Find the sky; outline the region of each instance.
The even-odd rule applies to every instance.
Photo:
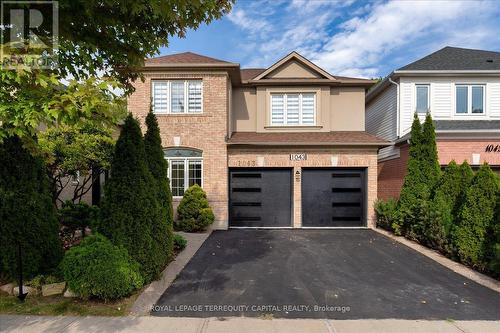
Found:
[[[231,12],[221,19],[187,32],[185,38],[172,38],[168,46],[161,49],[161,55],[190,51],[223,60],[240,63],[241,68],[268,67],[292,51],[296,51],[332,74],[337,75],[371,78],[384,77],[392,71],[446,46],[450,46],[500,51],[500,0],[480,1],[424,1],[382,0],[366,1],[344,0],[237,0]]]

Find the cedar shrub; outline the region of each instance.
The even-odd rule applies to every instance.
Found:
[[[481,270],[485,268],[493,240],[493,221],[496,204],[496,197],[498,189],[498,184],[495,178],[495,175],[489,166],[485,163],[479,169],[473,178],[471,186],[467,189],[463,205],[459,214],[460,222],[454,233],[454,242],[457,249],[460,260],[464,263],[472,266]]]
[[[141,273],[146,283],[158,276],[162,269],[164,264],[163,250],[154,234],[157,230],[156,226],[161,223],[162,215],[156,192],[156,183],[147,165],[143,138],[138,121],[129,114],[125,121],[116,144],[114,157],[112,162],[110,178],[105,187],[105,196],[101,206],[101,219],[98,230],[114,244],[124,246],[131,257],[139,263]]]
[[[42,161],[34,156],[24,147],[20,138],[15,136],[4,139],[0,147],[0,271],[10,278],[18,278],[18,241],[22,247],[23,270],[24,278],[28,279],[36,275],[49,272],[56,268],[62,257],[62,247],[59,237],[59,226],[51,197],[47,175]]]
[[[161,210],[161,218],[159,222],[153,226],[153,235],[158,243],[161,251],[159,254],[165,265],[173,253],[173,217],[172,196],[169,183],[168,174],[168,164],[164,157],[164,154],[161,143],[160,131],[156,117],[151,109],[146,118],[146,122],[147,130],[144,137],[144,141],[146,156],[146,160],[150,171],[156,183],[157,192],[157,196]]]

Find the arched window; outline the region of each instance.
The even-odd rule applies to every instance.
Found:
[[[164,150],[164,155],[168,162],[169,167],[168,171],[173,197],[182,197],[186,189],[195,184],[203,186],[203,166],[202,151],[197,149],[189,148],[177,148],[169,148]]]

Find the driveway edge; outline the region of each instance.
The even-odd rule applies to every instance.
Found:
[[[373,228],[373,230],[418,252],[433,260],[451,270],[481,285],[500,293],[500,282],[488,276],[478,272],[462,264],[448,258],[436,251],[428,248],[413,241],[411,241],[401,236],[397,236],[385,230],[378,228]]]
[[[211,235],[211,230],[204,233],[195,233],[175,232],[181,235],[188,241],[186,247],[163,271],[159,280],[151,282],[135,301],[129,314],[142,316],[149,315],[153,305],[155,304],[164,292],[171,284],[186,265],[196,253],[205,241]]]

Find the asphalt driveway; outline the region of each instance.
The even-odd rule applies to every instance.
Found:
[[[409,248],[371,230],[230,230],[213,232],[193,258],[159,300],[151,315],[158,316],[186,316],[205,317],[232,316],[302,318],[367,319],[395,318],[410,319],[500,320],[500,294],[463,277]]]

